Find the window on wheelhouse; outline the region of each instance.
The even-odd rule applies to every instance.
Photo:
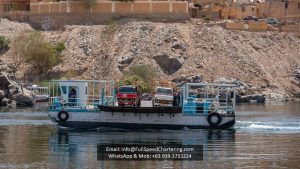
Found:
[[[156,93],[159,94],[173,95],[173,93],[172,89],[161,88],[157,88],[157,89]]]
[[[136,93],[137,92],[135,87],[123,86],[124,87],[120,87],[119,90],[120,93]]]
[[[67,94],[67,86],[61,86],[62,92],[63,94]]]

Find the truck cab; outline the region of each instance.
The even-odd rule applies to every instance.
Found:
[[[152,105],[155,106],[173,106],[174,97],[173,94],[173,89],[169,87],[157,86],[159,87],[156,87],[154,91],[154,95],[152,101]]]
[[[125,86],[120,86],[117,91],[117,98],[118,106],[133,106],[140,107],[141,103],[141,93],[138,87],[139,86],[131,85],[123,85]]]

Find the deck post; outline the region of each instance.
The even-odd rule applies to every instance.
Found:
[[[115,98],[116,100],[115,91],[115,85],[114,81],[112,82],[113,86],[112,84],[113,90],[112,89],[113,94],[112,92],[113,100],[112,98],[113,102],[113,106],[115,106]]]

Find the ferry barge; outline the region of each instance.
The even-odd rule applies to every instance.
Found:
[[[179,106],[169,107],[126,107],[116,106],[116,90],[114,81],[78,80],[51,80],[49,105],[48,114],[51,120],[59,126],[81,129],[89,129],[107,127],[133,129],[149,128],[152,129],[180,129],[184,128],[199,129],[226,129],[235,125],[235,102],[236,86],[231,84],[217,84],[187,83],[181,88],[180,101]]]

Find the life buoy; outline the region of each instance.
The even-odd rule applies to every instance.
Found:
[[[58,114],[58,119],[63,122],[67,120],[69,118],[69,114],[65,111],[60,111]]]
[[[210,126],[215,127],[216,127],[221,123],[222,119],[221,115],[219,113],[215,112],[211,113],[210,113],[207,118],[207,120]]]

